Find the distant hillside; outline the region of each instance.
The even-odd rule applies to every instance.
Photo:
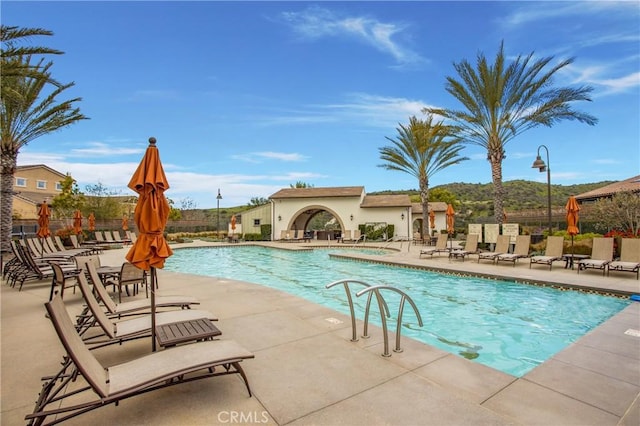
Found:
[[[532,209],[547,208],[547,184],[538,182],[522,180],[503,181],[505,191],[504,206],[507,211],[514,211],[526,209]],[[446,190],[453,194],[462,204],[469,207],[473,205],[475,210],[493,209],[493,183],[480,184],[464,183],[452,183],[428,188],[431,190],[437,188]],[[616,181],[603,181],[595,183],[568,185],[551,184],[551,199],[552,207],[564,207],[570,195],[578,195],[607,185]],[[370,194],[401,194],[418,195],[419,191],[415,190],[383,191]]]

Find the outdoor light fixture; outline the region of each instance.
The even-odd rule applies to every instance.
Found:
[[[401,220],[404,220],[405,216],[404,213],[401,213]]]
[[[551,197],[550,174],[550,170],[549,153],[548,148],[544,145],[540,145],[537,150],[537,156],[531,168],[538,168],[540,172],[547,172],[547,198],[548,228],[549,236],[553,235],[552,234],[551,205]],[[547,162],[545,163],[542,159],[540,155],[540,148],[544,148],[546,152],[546,156]]]
[[[352,213],[350,216],[350,220],[353,221],[354,217]]]
[[[282,219],[282,218],[279,214],[278,216],[278,221],[281,221]]]
[[[220,201],[222,198],[220,191],[220,190],[218,187],[217,198],[216,196],[217,202],[217,218],[216,231],[216,235],[219,239],[219,233],[220,213]]]

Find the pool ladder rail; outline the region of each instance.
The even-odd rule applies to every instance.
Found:
[[[394,352],[400,353],[404,350],[400,347],[402,319],[405,301],[409,302],[415,313],[420,327],[423,326],[422,318],[417,307],[411,298],[403,291],[391,286],[383,285],[372,286],[365,282],[357,280],[347,279],[331,282],[325,286],[328,289],[342,283],[346,293],[350,311],[352,330],[352,342],[358,341],[357,335],[355,311],[349,283],[358,284],[366,287],[356,293],[356,297],[360,297],[366,293],[367,297],[364,319],[363,333],[362,338],[369,338],[368,331],[368,326],[370,309],[372,298],[375,295],[378,305],[380,311],[384,342],[384,352],[381,356],[390,357],[387,321],[386,318],[390,316],[388,305],[382,295],[380,290],[386,290],[393,291],[401,295],[398,311],[396,331],[396,338]]]

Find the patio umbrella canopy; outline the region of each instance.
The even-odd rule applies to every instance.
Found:
[[[236,217],[234,214],[231,219],[231,228],[232,232],[235,231],[236,227]]]
[[[76,210],[74,213],[73,220],[73,224],[74,232],[77,236],[78,235],[82,233],[82,214],[80,210]]]
[[[126,256],[127,260],[140,269],[150,272],[151,307],[152,317],[152,347],[155,352],[155,308],[156,268],[163,268],[165,259],[172,255],[173,253],[163,235],[168,218],[170,207],[164,193],[169,187],[160,159],[159,151],[155,145],[156,139],[151,137],[145,154],[127,186],[139,194],[134,213],[134,220],[140,234]]]
[[[579,218],[579,212],[580,208],[574,196],[571,196],[568,200],[566,207],[567,232],[571,237],[571,254],[573,254],[573,244],[574,236],[579,233],[579,228],[578,230],[577,225]]]
[[[432,209],[429,213],[430,228],[433,230],[434,228],[435,230],[435,213]]]
[[[49,227],[50,210],[45,200],[45,202],[42,203],[38,212],[38,222],[39,228],[37,232],[37,236],[41,238],[45,238],[51,235]]]
[[[95,217],[93,212],[89,214],[88,221],[88,227],[89,231],[95,231]]]
[[[122,228],[125,232],[126,231],[129,229],[128,224],[128,216],[126,215],[124,215],[122,221]]]
[[[448,204],[446,212],[446,217],[447,231],[448,235],[452,237],[453,234],[455,230],[454,228],[455,220],[455,213],[453,208],[451,204]],[[451,243],[450,248],[452,249],[453,240],[451,238]]]

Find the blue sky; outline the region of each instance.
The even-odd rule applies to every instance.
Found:
[[[167,193],[178,208],[190,199],[199,208],[215,207],[218,187],[222,194],[221,207],[247,204],[252,197],[265,197],[300,180],[318,187],[337,186],[364,186],[367,192],[418,188],[413,176],[382,169],[378,150],[396,136],[398,123],[406,124],[412,114],[421,117],[424,106],[461,107],[445,90],[446,76],[454,76],[453,63],[466,59],[473,63],[479,51],[492,60],[502,40],[509,58],[534,52],[536,58],[554,56],[554,63],[575,56],[575,62],[556,76],[555,85],[593,85],[592,101],[574,105],[600,119],[596,127],[571,121],[530,130],[507,144],[503,180],[523,179],[546,182],[546,174],[531,168],[539,144],[548,146],[552,183],[561,185],[625,179],[640,173],[640,4],[636,2],[206,2],[4,2],[0,5],[2,24],[50,29],[55,36],[35,39],[31,42],[63,50],[66,54],[54,58],[53,75],[61,82],[76,82],[66,97],[82,97],[81,111],[91,118],[24,146],[18,157],[18,165],[43,163],[75,178],[81,190],[98,182],[121,194],[131,193],[126,186],[151,136],[156,137],[171,188]],[[471,160],[437,173],[430,179],[430,187],[452,182],[491,183],[490,165],[482,148],[467,146],[462,153]]]

